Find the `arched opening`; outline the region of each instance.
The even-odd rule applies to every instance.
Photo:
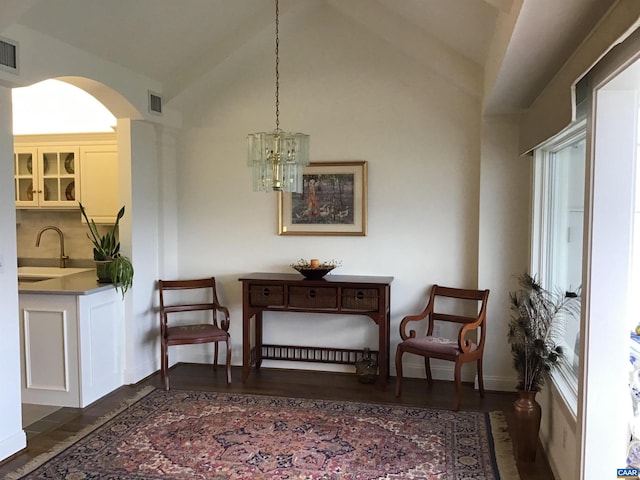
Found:
[[[54,79],[48,79],[26,87],[12,89],[13,121],[13,135],[44,134],[85,133],[114,132],[117,122],[116,117],[99,101],[95,97],[84,90],[69,83]]]
[[[85,170],[82,160],[87,152],[94,154],[105,146],[113,144],[113,156],[110,160],[117,165],[116,176],[102,175],[99,171],[93,175],[103,179],[109,178],[114,184],[104,189],[115,192],[117,205],[123,203],[123,198],[130,198],[131,192],[126,190],[126,186],[131,184],[131,166],[130,155],[117,153],[118,138],[115,132],[118,119],[142,118],[140,114],[127,99],[105,85],[90,79],[75,77],[65,77],[40,82],[29,87],[14,89],[13,94],[14,132],[14,146],[17,152],[26,143],[33,149],[46,144],[48,149],[75,152],[77,162],[62,163],[67,173],[74,173],[76,183],[80,178],[78,168]],[[84,201],[87,192],[81,197],[77,190],[67,189],[66,196],[72,205],[65,205],[60,208],[18,207],[17,216],[17,258],[19,266],[23,261],[32,264],[55,259],[58,254],[58,242],[44,238],[39,247],[35,246],[34,234],[47,224],[59,227],[66,237],[66,253],[70,258],[70,266],[93,266],[91,245],[86,236],[86,226],[82,222],[76,200]],[[23,427],[51,410],[39,408],[30,408],[35,416],[25,417],[23,408]],[[128,228],[120,235],[130,235],[132,229]],[[122,241],[131,248],[131,238]],[[101,148],[92,150],[97,144]],[[118,211],[114,206],[113,215]]]

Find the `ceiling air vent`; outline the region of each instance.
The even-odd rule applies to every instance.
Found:
[[[14,73],[18,74],[18,44],[7,39],[0,37],[0,69],[8,71]]]
[[[161,115],[162,113],[162,97],[158,94],[149,91],[149,112]]]

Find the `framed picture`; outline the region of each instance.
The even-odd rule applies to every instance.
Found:
[[[343,235],[362,236],[366,235],[367,205],[367,161],[357,161],[355,162],[324,162],[312,163],[303,170],[303,193],[278,193],[278,235]]]

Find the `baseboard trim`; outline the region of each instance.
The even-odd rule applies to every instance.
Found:
[[[137,383],[143,379],[154,373],[160,369],[159,364],[158,364],[148,362],[143,365],[138,365],[134,368],[129,368],[125,370],[124,375],[124,385],[129,384],[129,385]]]

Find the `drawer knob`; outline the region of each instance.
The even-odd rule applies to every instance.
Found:
[[[310,289],[308,292],[308,297],[313,299],[314,298],[317,296],[317,293],[315,289]]]
[[[355,295],[355,299],[359,300],[363,300],[365,297],[365,295],[363,291],[357,291]]]
[[[262,292],[262,295],[265,297],[269,297],[270,295],[270,289],[267,287],[265,287]]]

